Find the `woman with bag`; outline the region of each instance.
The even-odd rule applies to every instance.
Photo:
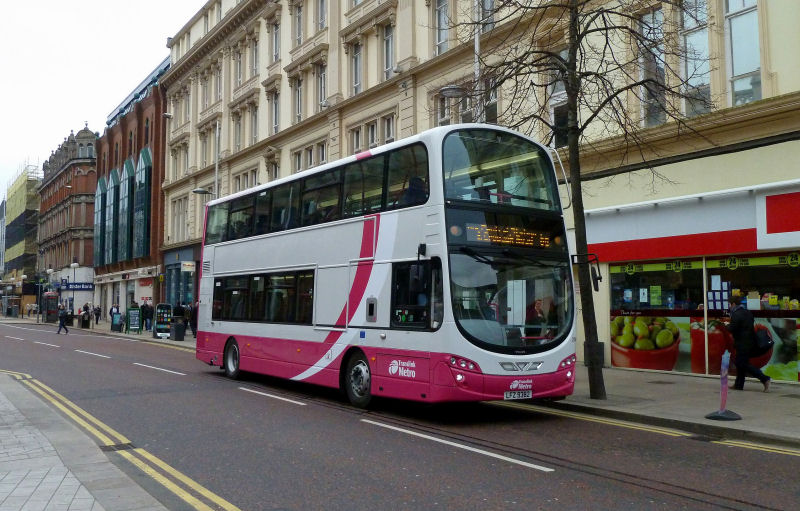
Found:
[[[733,337],[736,354],[734,363],[737,369],[736,382],[729,388],[742,391],[746,374],[758,378],[764,387],[763,391],[768,392],[771,379],[763,373],[760,369],[750,365],[749,360],[751,353],[756,346],[756,338],[754,330],[754,318],[752,313],[741,304],[742,296],[732,294],[729,300],[730,307],[730,318],[729,331]]]

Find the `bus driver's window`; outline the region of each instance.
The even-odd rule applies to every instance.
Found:
[[[441,262],[437,259],[429,261],[419,261],[400,263],[395,264],[393,270],[393,282],[391,326],[401,328],[437,328],[441,324],[443,312],[441,270]]]

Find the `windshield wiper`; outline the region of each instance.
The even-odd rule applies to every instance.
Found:
[[[496,263],[491,259],[483,255],[478,253],[474,250],[467,246],[463,246],[459,248],[460,252],[461,252],[473,258],[475,261],[492,266]]]
[[[539,267],[552,268],[566,266],[562,263],[557,262],[551,263],[546,262],[541,259],[514,251],[506,248],[502,250],[502,254],[507,257],[514,259],[518,259],[532,264]]]

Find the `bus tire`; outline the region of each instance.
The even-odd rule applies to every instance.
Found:
[[[230,339],[226,345],[223,358],[223,367],[226,376],[232,379],[238,379],[240,374],[240,352],[238,344],[235,339]]]
[[[353,406],[360,408],[366,408],[369,404],[372,398],[371,391],[371,374],[369,364],[363,353],[357,352],[352,355],[347,361],[344,378],[344,389],[348,399]]]

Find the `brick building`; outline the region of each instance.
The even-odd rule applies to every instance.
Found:
[[[109,115],[103,135],[98,139],[98,181],[95,194],[94,239],[95,299],[105,315],[113,303],[118,303],[123,311],[134,301],[141,304],[143,300],[159,302],[160,247],[163,230],[163,210],[160,185],[163,179],[163,123],[164,103],[158,81],[169,66],[168,59],[159,64],[147,78]]]

